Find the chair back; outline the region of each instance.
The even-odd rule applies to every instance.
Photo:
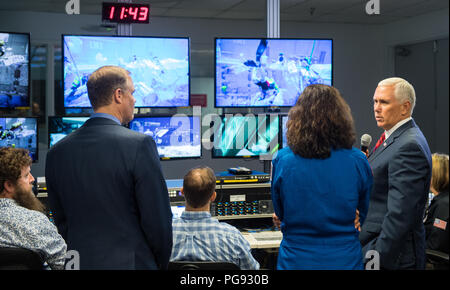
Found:
[[[427,265],[427,269],[434,270],[449,270],[449,254],[443,252],[427,249],[426,248]]]
[[[0,247],[0,270],[43,270],[43,261],[39,254],[31,250],[23,248],[5,247]]]

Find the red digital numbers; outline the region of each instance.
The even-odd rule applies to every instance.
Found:
[[[130,7],[128,11],[129,15],[131,15],[133,20],[136,20],[138,15],[139,8],[137,7]]]
[[[146,21],[148,18],[148,9],[149,11],[148,7],[141,7],[139,14],[139,16],[138,20],[141,21]]]
[[[126,14],[125,13],[127,9],[124,7],[122,7],[119,19],[122,20],[126,17]]]
[[[116,7],[112,6],[109,14],[109,19],[114,19],[114,14],[115,8]]]
[[[149,5],[139,4],[112,3],[103,3],[103,20],[108,20],[112,22],[125,23],[149,23]]]

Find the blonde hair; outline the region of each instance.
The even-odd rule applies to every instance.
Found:
[[[409,82],[401,78],[397,77],[391,77],[393,78],[388,78],[383,80],[378,83],[378,86],[394,86],[394,91],[395,97],[400,103],[404,103],[405,101],[409,101],[411,105],[411,116],[412,114],[415,106],[416,100],[416,96],[414,88]]]
[[[445,154],[437,153],[432,154],[432,171],[431,186],[438,192],[447,191],[449,186],[449,155]]]

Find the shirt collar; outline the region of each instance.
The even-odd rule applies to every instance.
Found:
[[[3,207],[15,205],[17,205],[17,203],[14,199],[10,198],[0,198],[0,206]]]
[[[121,125],[120,121],[115,116],[105,113],[94,113],[89,117],[92,118],[106,118],[112,120],[120,125]]]
[[[405,119],[400,121],[394,126],[390,129],[385,131],[385,139],[388,139],[390,135],[392,135],[394,132],[396,130],[404,124],[411,120],[412,118],[413,117],[409,117]]]
[[[211,216],[210,212],[204,211],[185,211],[181,213],[181,218],[184,219],[192,220],[199,219],[211,218]]]

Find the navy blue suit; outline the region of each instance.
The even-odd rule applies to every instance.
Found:
[[[430,185],[432,163],[430,151],[426,139],[414,121],[410,120],[392,133],[379,148],[372,153],[368,158],[374,177],[374,183],[370,199],[368,214],[360,234],[360,240],[363,247],[363,254],[370,250],[377,250],[380,256],[380,267],[386,269],[424,269],[425,263],[425,235],[423,223],[424,211]]]
[[[55,221],[59,231],[68,244],[68,250],[75,250],[79,251],[81,269],[164,269],[168,266],[172,245],[172,234],[171,213],[167,188],[163,176],[155,143],[151,137],[130,130],[109,119],[103,118],[91,118],[80,128],[53,146],[47,155],[46,168],[46,180],[50,207],[54,211]]]

